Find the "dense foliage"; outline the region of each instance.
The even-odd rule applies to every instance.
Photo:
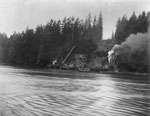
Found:
[[[102,24],[102,17],[101,12],[98,17],[97,19],[96,16],[93,20],[90,13],[86,18],[85,21],[81,20],[78,18],[71,17],[67,18],[65,17],[62,21],[60,20],[57,21],[52,19],[45,25],[41,25],[37,26],[35,30],[27,28],[24,32],[20,33],[16,33],[16,32],[8,38],[6,34],[0,34],[0,61],[2,62],[14,64],[27,65],[35,65],[46,66],[47,64],[51,64],[53,60],[58,59],[60,63],[65,57],[74,44],[76,47],[74,51],[74,53],[81,53],[88,54],[96,50],[97,49],[97,45],[102,39],[102,33],[103,29]]]

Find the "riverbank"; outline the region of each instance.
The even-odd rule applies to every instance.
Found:
[[[42,73],[44,70],[45,74],[44,73],[41,74],[47,75],[49,75],[45,73],[52,72],[62,72],[71,73],[69,72],[73,73],[73,74],[78,72],[78,73],[82,74],[86,74],[87,77],[87,74],[113,74],[122,75],[126,75],[141,76],[150,76],[150,74],[149,73],[145,73],[133,72],[122,72],[110,70],[106,71],[95,71],[81,72],[77,70],[68,70],[58,69],[54,69],[46,67],[33,66],[21,65],[16,65],[4,64],[5,63],[1,64],[0,65],[8,66],[12,66],[18,68],[31,69],[35,70],[34,69],[39,71],[42,70]]]
[[[26,71],[24,72],[22,72],[22,74],[34,76],[36,76],[49,79],[49,78],[54,77],[64,78],[75,79],[86,79],[90,80],[97,79],[97,77],[104,78],[102,77],[117,79],[125,79],[129,81],[131,80],[135,82],[145,82],[149,83],[150,81],[149,76],[144,74],[134,74],[117,73],[105,71],[106,72],[81,72],[74,70],[66,70],[50,69],[26,69]],[[39,76],[40,75],[42,76]]]
[[[150,74],[148,73],[132,72],[122,72],[110,70],[107,70],[103,71],[105,70],[95,71],[90,71],[92,70],[88,71],[85,71],[81,72],[83,71],[74,70],[70,70],[56,69],[50,69],[49,67],[49,70],[54,70],[67,71],[71,71],[83,73],[87,73],[98,74],[112,74],[123,75],[127,75],[140,76],[150,76]]]
[[[148,82],[150,81],[149,77],[150,77],[148,74],[134,73],[127,73],[119,72],[107,71],[95,72],[89,71],[91,72],[82,72],[75,70],[69,70],[53,69],[33,69],[33,72],[29,71],[31,72],[27,72],[24,74],[35,75],[39,75],[44,76],[55,77],[66,78],[81,79],[94,79],[96,77],[110,77],[111,75],[111,78],[116,78],[134,80],[139,80],[141,81],[146,80]]]
[[[149,73],[145,73],[133,72],[135,73],[131,72],[122,72],[108,71],[100,71],[100,73],[114,74],[126,75],[130,75],[141,76],[150,76],[150,74]]]

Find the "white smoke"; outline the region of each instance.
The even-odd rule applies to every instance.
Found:
[[[142,56],[138,56],[141,57],[142,60],[140,62],[145,65],[149,63],[150,65],[150,49],[149,51],[150,47],[150,16],[148,19],[149,23],[148,32],[144,33],[131,34],[128,38],[125,39],[127,40],[120,45],[115,44],[117,45],[113,45],[115,46],[111,49],[112,50],[108,52],[108,59],[109,63],[112,63],[112,60],[114,60],[114,55],[116,56],[122,54],[120,55],[126,54],[123,56],[128,58],[123,60],[128,60],[130,64],[131,63],[133,63],[131,62],[135,60],[134,59],[130,60],[131,56],[136,53],[145,53],[140,55]],[[146,56],[148,53],[149,57],[147,59]]]
[[[117,44],[115,44],[113,48],[108,52],[108,60],[111,66],[112,64],[115,59],[115,57],[119,55],[120,53],[121,46]]]

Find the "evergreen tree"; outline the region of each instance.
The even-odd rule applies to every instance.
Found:
[[[128,20],[125,15],[124,17],[123,15],[122,19],[119,18],[117,22],[116,30],[115,35],[115,43],[117,44],[121,44],[124,40],[125,42],[126,37],[128,37],[128,32],[127,34],[128,30],[128,27],[127,29],[128,24]]]
[[[103,38],[103,25],[102,14],[101,11],[98,18],[98,22],[97,26],[99,34],[98,33],[98,38],[99,40],[97,41],[101,41]]]
[[[129,21],[128,28],[129,26],[128,31],[128,35],[134,33],[134,34],[138,31],[136,30],[137,16],[136,17],[135,13],[134,11],[132,15],[129,19]]]
[[[38,55],[37,60],[37,65],[42,66],[44,66],[48,63],[47,58],[47,52],[44,44],[41,44],[40,46]]]

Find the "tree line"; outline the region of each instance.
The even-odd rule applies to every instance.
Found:
[[[120,44],[125,41],[127,37],[131,34],[135,34],[139,32],[142,33],[144,33],[148,31],[148,27],[149,23],[148,21],[149,13],[146,13],[144,10],[142,13],[137,16],[136,15],[134,11],[131,16],[128,19],[126,15],[125,14],[122,18],[118,18],[118,20],[116,24],[116,28],[115,35],[113,32],[112,36],[113,40],[114,38],[115,44]]]
[[[2,33],[0,35],[0,61],[5,63],[21,65],[33,65],[45,66],[52,63],[53,60],[58,59],[59,59],[60,63],[62,58],[63,60],[67,54],[74,44],[76,47],[74,51],[74,53],[80,53],[89,54],[97,49],[97,44],[98,42],[99,44],[102,39],[103,33],[102,15],[100,12],[97,18],[96,15],[93,19],[90,13],[89,14],[84,21],[79,19],[80,18],[70,17],[66,17],[62,20],[56,20],[52,19],[45,25],[39,25],[34,29],[30,29],[28,28],[24,31],[20,33],[15,32],[8,38],[6,34]]]

